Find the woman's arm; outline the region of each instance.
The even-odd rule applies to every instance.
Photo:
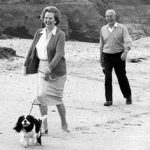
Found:
[[[40,28],[35,34],[31,45],[27,55],[25,61],[23,65],[23,70],[22,71],[25,76],[26,74],[26,69],[30,58],[32,54],[33,49],[35,45],[35,43],[37,39],[37,36],[40,34],[38,34],[41,30]]]

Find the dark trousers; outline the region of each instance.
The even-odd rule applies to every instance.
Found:
[[[112,73],[113,67],[116,74],[121,91],[124,97],[127,98],[131,95],[131,90],[128,79],[126,75],[126,69],[125,71],[126,65],[126,61],[122,61],[121,58],[121,57],[122,51],[121,53],[113,54],[109,54],[103,53],[104,66],[105,70],[105,93],[106,101],[110,101],[114,100],[112,98]]]

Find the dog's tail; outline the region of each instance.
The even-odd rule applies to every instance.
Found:
[[[48,117],[48,115],[45,115],[41,117],[40,119],[43,123]]]

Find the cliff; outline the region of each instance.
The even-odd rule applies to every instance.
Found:
[[[15,36],[27,38],[32,38],[36,30],[42,26],[42,21],[41,23],[40,16],[41,12],[44,7],[50,5],[54,5],[60,9],[62,16],[60,27],[66,34],[66,38],[69,39],[84,41],[99,42],[99,31],[101,26],[105,24],[105,13],[106,9],[111,8],[115,9],[118,15],[119,22],[126,24],[128,28],[131,35],[135,38],[141,36],[150,35],[150,25],[149,27],[150,21],[150,1],[148,0],[106,0],[0,0],[0,25],[3,31],[3,33]]]

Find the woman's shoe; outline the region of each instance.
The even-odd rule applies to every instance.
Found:
[[[70,133],[70,130],[69,129],[65,130],[61,129],[60,132],[60,134],[69,133]]]

